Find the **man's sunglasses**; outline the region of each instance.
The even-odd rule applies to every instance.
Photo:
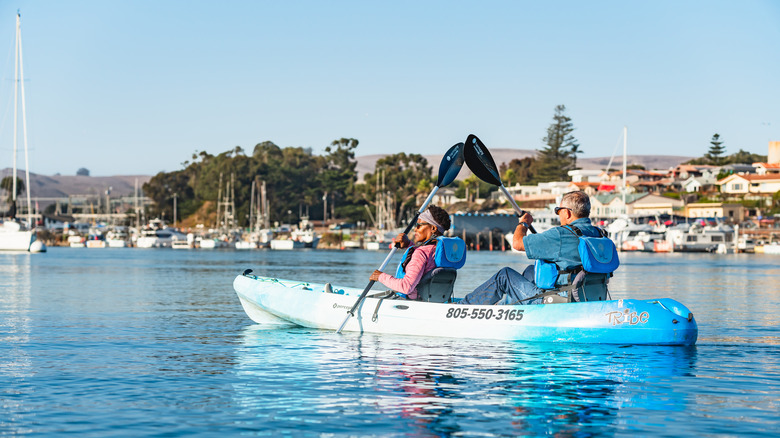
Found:
[[[554,212],[556,215],[559,214],[560,211],[565,209],[571,211],[571,209],[566,207],[555,207],[554,210]]]

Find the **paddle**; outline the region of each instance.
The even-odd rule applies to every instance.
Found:
[[[405,229],[404,234],[408,234],[415,225],[420,214],[424,212],[439,189],[450,184],[457,176],[464,162],[464,143],[458,143],[451,147],[443,157],[439,167],[437,183],[423,204]],[[355,316],[354,313],[375,283],[372,279],[349,311],[346,317],[338,329],[337,333],[341,332],[351,316]],[[397,246],[393,246],[390,252],[382,264],[379,268],[380,271],[384,269],[396,251]]]
[[[499,187],[512,205],[519,218],[526,212],[519,208],[519,207],[502,182],[494,160],[486,146],[475,135],[471,134],[467,137],[464,153],[465,161],[470,170],[480,179],[488,183]],[[529,225],[529,230],[533,233],[537,233],[532,225]]]

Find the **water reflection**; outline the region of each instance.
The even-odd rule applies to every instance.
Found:
[[[30,341],[30,311],[31,299],[30,295],[31,285],[30,263],[31,253],[0,253],[0,345],[4,346],[4,351],[0,358],[0,374],[14,379],[34,376],[31,360],[24,347]]]
[[[366,431],[414,431],[413,435],[447,435],[456,433],[513,435],[572,434],[602,434],[619,424],[622,409],[685,412],[688,401],[673,382],[694,373],[696,365],[696,349],[671,347],[562,346],[488,341],[382,336],[368,334],[339,336],[329,332],[301,329],[268,329],[255,325],[243,330],[237,362],[241,383],[235,386],[236,402],[246,415],[258,418],[256,427],[272,419],[286,425],[310,426],[321,432],[332,432],[341,428],[370,427]],[[647,386],[652,386],[657,393],[646,393]],[[309,394],[302,402],[299,394]]]

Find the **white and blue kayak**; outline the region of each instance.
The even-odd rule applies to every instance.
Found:
[[[367,296],[357,309],[354,317],[350,317],[343,329],[347,331],[426,336],[549,342],[622,344],[643,345],[692,345],[697,341],[698,328],[691,312],[679,302],[668,298],[647,300],[626,299],[603,301],[534,305],[468,305],[389,299]],[[236,276],[234,288],[247,315],[254,321],[261,324],[292,324],[316,329],[337,330],[361,293],[362,289],[285,280],[248,274]]]

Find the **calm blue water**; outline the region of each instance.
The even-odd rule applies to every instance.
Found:
[[[693,310],[701,330],[696,347],[633,347],[537,344],[378,335],[343,334],[301,328],[269,329],[254,324],[244,313],[232,289],[232,279],[246,267],[266,275],[311,281],[323,280],[362,287],[387,253],[323,251],[277,252],[197,251],[51,248],[48,254],[0,254],[0,435],[48,436],[70,433],[79,437],[209,435],[289,436],[471,436],[548,435],[581,436],[776,436],[780,430],[780,257],[768,255],[621,254],[623,264],[611,285],[614,298],[674,297]],[[462,296],[503,265],[521,266],[527,259],[515,254],[473,253],[459,277],[456,295]]]

